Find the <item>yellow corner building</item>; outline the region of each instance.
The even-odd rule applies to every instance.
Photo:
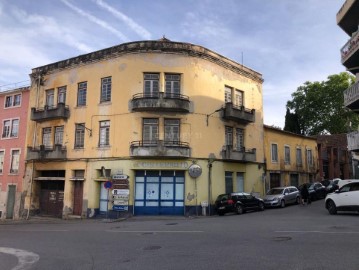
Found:
[[[263,128],[262,75],[255,71],[206,48],[188,43],[176,42],[164,39],[153,41],[131,42],[32,69],[31,75],[30,108],[27,141],[27,164],[24,183],[26,196],[25,211],[31,214],[37,213],[65,218],[76,217],[89,218],[105,216],[118,217],[124,214],[137,215],[195,215],[201,213],[214,214],[214,201],[219,194],[236,191],[252,192],[262,196],[264,192],[264,133]],[[203,213],[201,207],[207,207]]]
[[[305,183],[310,183],[316,181],[319,176],[318,163],[317,139],[314,137],[304,136],[278,129],[278,128],[265,125],[264,130],[265,159],[266,163],[265,187],[267,192],[271,188],[283,186],[295,186],[297,187]]]

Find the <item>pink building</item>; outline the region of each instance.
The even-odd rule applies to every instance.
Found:
[[[0,129],[1,133],[0,140],[0,219],[19,219],[21,208],[23,204],[22,187],[23,179],[25,172],[25,156],[26,152],[25,145],[27,127],[28,113],[29,95],[30,91],[28,86],[7,91],[0,92]]]

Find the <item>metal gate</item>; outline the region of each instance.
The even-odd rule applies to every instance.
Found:
[[[58,217],[62,217],[63,208],[64,190],[64,181],[41,181],[40,205],[40,213],[44,215],[48,215]]]
[[[184,184],[185,180],[183,171],[136,171],[135,188],[135,215],[184,215]]]
[[[15,202],[16,189],[16,185],[9,185],[8,188],[7,206],[6,207],[6,219],[11,219],[13,218]]]

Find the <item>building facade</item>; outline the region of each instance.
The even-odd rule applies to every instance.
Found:
[[[316,138],[304,136],[289,132],[273,127],[265,125],[264,128],[264,142],[266,166],[265,183],[266,192],[271,188],[282,186],[295,186],[297,187],[302,184],[312,182],[318,180],[318,154]]]
[[[332,135],[321,135],[317,136],[318,149],[319,167],[319,171],[320,179],[326,180],[335,179],[333,178],[349,179],[353,178],[353,171],[350,151],[348,151],[347,134],[336,134]]]
[[[22,192],[23,177],[25,172],[25,149],[24,149],[26,137],[28,113],[29,91],[29,87],[23,87],[1,92],[0,93],[0,123],[1,127],[0,148],[0,219],[16,219],[20,217],[22,210],[23,202],[24,198]]]
[[[201,206],[212,205],[218,194],[233,191],[241,191],[263,193],[263,123],[262,80],[261,74],[201,46],[162,39],[155,41],[131,42],[33,69],[31,75],[32,80],[30,102],[31,112],[29,119],[27,142],[27,168],[24,181],[26,194],[25,209],[31,212],[67,218],[71,216],[92,217],[104,215],[119,215],[126,213],[137,215],[151,214],[158,215],[192,215],[198,213]],[[208,206],[207,213],[212,214],[213,209]]]
[[[349,109],[359,114],[359,0],[346,0],[336,15],[337,24],[349,37],[349,39],[341,49],[341,62],[346,67],[347,71],[356,76],[356,83],[344,91],[344,105]],[[359,163],[359,131],[355,131],[348,134],[347,138],[348,142],[348,150],[351,151],[353,163],[352,162],[354,177],[359,178],[357,167]]]

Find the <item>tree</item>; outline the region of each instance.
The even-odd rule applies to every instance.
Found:
[[[317,82],[306,82],[295,91],[292,95],[292,100],[288,101],[286,106],[287,111],[284,130],[304,135],[334,134],[347,133],[351,127],[356,130],[359,123],[359,116],[348,109],[344,107],[344,96],[343,92],[355,82],[355,77],[346,72],[341,72],[343,73],[328,76],[327,81]]]
[[[285,119],[285,125],[284,130],[288,131],[293,133],[300,134],[300,128],[298,120],[298,117],[296,113],[291,113],[288,107],[286,112]]]

